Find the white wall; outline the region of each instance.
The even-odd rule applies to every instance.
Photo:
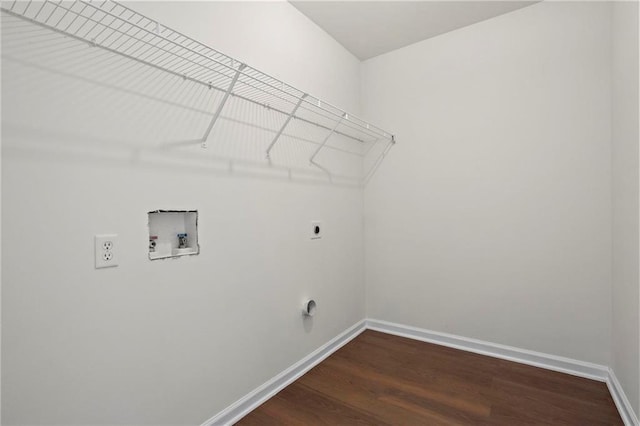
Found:
[[[3,283],[2,424],[198,424],[364,317],[362,192],[358,189],[242,170],[203,152],[203,160],[145,151],[156,139],[191,128],[180,106],[161,107],[155,100],[95,83],[93,78],[149,94],[169,82],[143,84],[156,76],[144,74],[135,81],[121,62],[112,63],[94,50],[63,49],[67,45],[52,42],[54,49],[31,46],[33,57],[3,58],[2,247]],[[189,3],[153,2],[130,5],[162,22],[357,114],[360,104],[365,117],[396,132],[399,141],[367,187],[365,240],[368,316],[614,366],[631,401],[638,402],[637,345],[637,241],[626,236],[637,230],[637,185],[637,146],[632,144],[630,89],[635,71],[626,65],[627,33],[638,28],[621,7],[594,3],[542,3],[393,52],[363,63],[361,77],[357,60],[286,3]],[[146,212],[160,208],[199,209],[201,255],[172,261],[148,261]],[[122,249],[119,268],[93,270],[93,234],[118,232]],[[320,302],[314,322],[303,322],[299,313],[301,299],[311,294]],[[310,219],[327,224],[324,240],[312,243],[305,237]],[[226,142],[253,155],[251,138],[238,133]],[[162,95],[171,98],[183,89],[177,86]],[[615,96],[611,105],[611,55]],[[186,91],[181,103],[200,95]],[[101,59],[100,68],[87,58]],[[611,270],[614,274],[612,313]]]
[[[196,160],[170,152],[149,154],[155,139],[190,127],[186,108],[140,95],[137,90],[160,98],[181,95],[185,104],[192,89],[149,72],[136,81],[127,65],[83,44],[79,50],[70,40],[20,38],[20,28],[3,23],[3,56],[2,255],[3,274],[2,323],[2,421],[3,425],[73,424],[199,424],[306,355],[364,317],[362,191],[357,188],[272,176],[252,178],[253,170],[231,169],[196,149]],[[133,5],[151,16],[312,93],[357,113],[359,62],[287,3],[161,3]],[[201,255],[174,260],[147,260],[147,211],[174,208],[198,209]],[[119,233],[120,266],[112,269],[94,270],[93,235],[103,233]],[[302,321],[301,304],[307,295],[316,298],[319,311],[312,321]],[[308,238],[310,220],[324,221],[324,240],[311,242]],[[249,149],[253,141],[238,133],[233,145]],[[156,93],[148,87],[167,87],[178,84],[174,92]],[[93,82],[102,78],[128,92]]]
[[[396,132],[398,142],[365,190],[365,238],[368,317],[425,328],[602,364],[610,363],[611,286],[610,5],[600,3],[544,2],[463,29],[439,36],[364,62],[362,72],[362,115]]]
[[[614,2],[612,12],[612,105],[613,237],[613,320],[612,337],[613,345],[611,365],[636,413],[640,413],[640,396],[639,385],[640,375],[639,340],[640,336],[639,301],[639,236],[638,221],[640,216],[639,203],[638,143],[639,139],[638,102],[638,2]]]

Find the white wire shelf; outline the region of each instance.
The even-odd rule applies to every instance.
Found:
[[[297,138],[314,144],[309,159],[310,163],[331,174],[330,168],[319,163],[319,154],[326,149],[355,155],[365,158],[373,153],[375,158],[368,160],[361,177],[368,178],[395,142],[393,134],[298,89],[157,22],[117,2],[109,0],[99,1],[19,1],[1,3],[3,13],[99,48],[218,92],[219,98],[201,138],[192,142],[205,146],[216,141],[208,139],[230,99],[242,100],[263,107],[282,116],[277,128],[272,129],[271,140],[266,144],[265,155],[269,159],[282,139]]]

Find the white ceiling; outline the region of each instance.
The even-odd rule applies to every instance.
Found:
[[[422,40],[528,6],[537,1],[485,1],[481,0],[469,1],[296,1],[290,0],[291,4],[312,20],[357,57],[363,60],[409,45]]]

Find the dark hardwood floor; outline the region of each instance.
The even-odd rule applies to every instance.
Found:
[[[241,420],[239,425],[427,425],[618,425],[623,424],[605,384],[599,382],[445,347],[367,330],[349,343]]]

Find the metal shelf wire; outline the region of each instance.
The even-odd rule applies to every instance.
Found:
[[[308,161],[326,171],[316,160],[318,153],[324,148],[358,154],[364,158],[372,151],[376,151],[376,158],[369,163],[377,165],[395,142],[394,135],[294,87],[157,22],[115,1],[109,0],[87,1],[83,0],[65,1],[16,1],[3,2],[0,7],[4,13],[88,44],[219,92],[221,97],[199,142],[204,146],[230,98],[246,101],[281,114],[283,120],[266,150],[267,159],[281,138],[293,137],[292,128],[299,129],[301,124],[318,128],[323,131],[302,132],[301,138],[308,138],[308,133],[322,135],[315,138],[316,147]],[[342,148],[333,138],[361,144],[357,149]],[[379,149],[372,149],[373,146],[383,146]]]

